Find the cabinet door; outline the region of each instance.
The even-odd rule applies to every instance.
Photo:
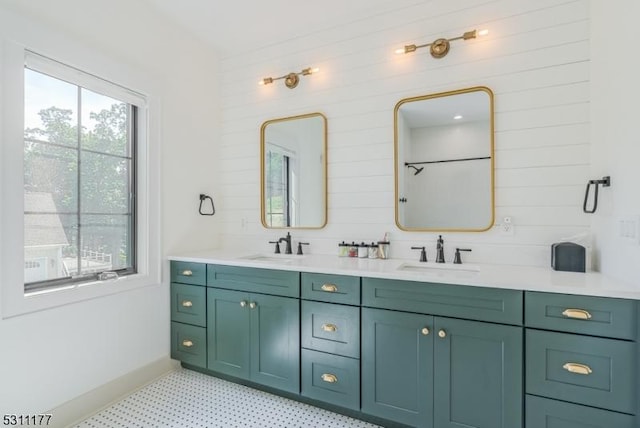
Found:
[[[522,427],[523,367],[522,358],[523,337],[522,328],[479,322],[436,317],[434,330],[435,386],[434,416],[436,428],[513,428]]]
[[[251,380],[258,383],[275,388],[295,393],[300,393],[300,329],[299,300],[285,297],[251,294],[250,298],[251,328]]]
[[[215,371],[245,379],[249,379],[250,327],[250,318],[249,297],[247,293],[211,288],[207,288],[207,331],[208,349],[207,368]]]
[[[362,371],[362,412],[416,427],[433,427],[433,317],[425,315],[405,313],[378,309],[362,308],[362,351],[361,355]]]

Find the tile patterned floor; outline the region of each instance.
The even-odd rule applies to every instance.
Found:
[[[190,428],[207,427],[242,428],[246,427],[275,428],[313,427],[324,428],[376,428],[371,424],[281,397],[185,369],[179,369],[152,383],[79,424],[76,428],[115,428],[186,427]]]

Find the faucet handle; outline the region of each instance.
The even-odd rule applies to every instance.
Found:
[[[453,264],[462,264],[462,262],[460,252],[461,251],[471,252],[472,250],[470,249],[456,248],[456,252],[455,252]]]
[[[411,249],[418,250],[418,249],[421,250],[420,258],[420,262],[427,262],[426,250],[424,246],[420,247],[421,246],[412,246]]]
[[[303,245],[309,245],[309,243],[307,242],[298,242],[298,243],[297,255],[303,255],[302,246]]]
[[[279,241],[269,241],[269,243],[274,244],[275,244],[275,249],[274,253],[276,254],[280,254],[280,252]]]

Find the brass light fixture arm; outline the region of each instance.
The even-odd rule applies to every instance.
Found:
[[[307,76],[315,73],[320,70],[316,68],[308,67],[299,72],[291,72],[282,76],[273,78],[274,77],[268,77],[263,79],[259,82],[261,85],[265,85],[270,84],[277,80],[281,80],[284,79],[286,87],[292,89],[298,86],[299,80],[299,76]]]
[[[413,44],[409,45],[405,45],[403,50],[400,49],[395,52],[399,53],[410,53],[422,48],[429,47],[431,55],[435,58],[441,58],[447,55],[450,49],[450,42],[458,40],[467,40],[477,38],[478,34],[478,30],[475,29],[467,32],[460,36],[447,39],[448,38],[439,38],[434,41],[433,42],[419,45]],[[483,35],[484,31],[479,34]]]

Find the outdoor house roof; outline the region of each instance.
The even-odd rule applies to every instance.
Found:
[[[64,246],[69,244],[62,224],[59,216],[56,212],[56,207],[51,193],[35,192],[25,192],[24,205],[25,203],[25,213],[36,213],[34,214],[26,214],[24,220],[25,233],[24,240],[25,247]]]

